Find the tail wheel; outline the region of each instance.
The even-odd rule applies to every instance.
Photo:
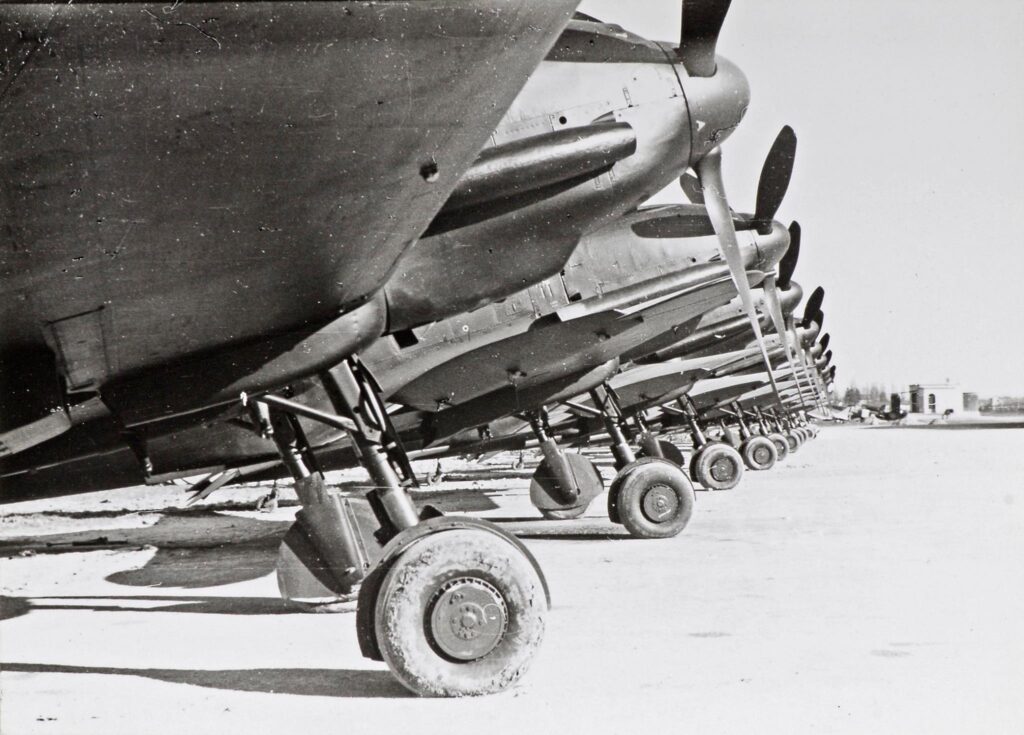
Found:
[[[433,533],[416,541],[394,561],[383,580],[374,607],[376,639],[382,657],[399,681],[414,693],[425,696],[461,696],[486,694],[506,689],[525,673],[542,641],[547,608],[544,585],[532,563],[518,548],[494,533],[464,528]]]
[[[742,477],[744,469],[743,461],[739,453],[730,445],[722,443],[712,443],[706,445],[694,455],[690,468],[691,475],[694,480],[710,490],[727,490],[735,488],[739,483]]]
[[[749,469],[757,471],[770,469],[778,459],[777,451],[773,442],[766,437],[761,435],[751,437],[742,444],[740,452],[744,462]]]
[[[768,437],[776,447],[777,456],[778,460],[782,460],[786,458],[790,452],[788,440],[782,433],[772,433],[768,435]]]
[[[663,458],[681,467],[685,467],[686,461],[684,454],[673,442],[659,438],[658,443],[662,453]],[[646,456],[642,449],[636,453],[638,457],[642,457]]]
[[[622,469],[620,481],[613,486],[614,496],[609,502],[615,505],[615,517],[633,536],[641,538],[667,538],[675,536],[685,528],[692,516],[694,503],[694,493],[692,485],[680,468],[669,461],[659,459],[639,461]]]

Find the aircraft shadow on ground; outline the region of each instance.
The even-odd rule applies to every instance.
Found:
[[[266,539],[208,548],[158,548],[156,552],[142,567],[114,572],[106,577],[107,581],[120,585],[138,587],[173,587],[190,589],[222,586],[260,578],[274,572],[280,538]]]
[[[513,535],[520,539],[529,540],[582,541],[628,541],[636,539],[627,532],[619,532],[612,530],[606,532],[562,533],[540,532],[517,532]]]
[[[155,546],[156,551],[141,568],[121,570],[108,575],[107,581],[128,586],[198,588],[225,585],[260,578],[274,571],[278,547],[291,522],[225,514],[203,510],[194,510],[165,514],[153,525],[128,528],[97,529],[39,536],[4,543],[0,551],[5,557],[29,551],[45,554],[117,549],[134,550]]]
[[[622,526],[614,525],[607,521],[601,522],[589,518],[565,521],[552,521],[540,519],[534,516],[524,517],[490,517],[486,520],[502,525],[505,529],[520,539],[575,541],[602,540],[621,540],[634,538]]]
[[[260,669],[200,670],[190,669],[143,669],[81,666],[11,662],[1,662],[0,669],[5,672],[82,674],[128,676],[136,676],[166,682],[245,692],[350,698],[404,698],[414,696],[400,685],[389,672],[352,669],[288,669],[282,668]]]
[[[305,612],[306,608],[300,604],[278,598],[266,597],[256,597],[143,595],[139,596],[85,596],[29,597],[0,596],[0,620],[15,618],[36,610],[60,611],[67,610],[82,610],[96,612],[165,612],[246,615],[279,615]],[[162,605],[141,604],[140,603],[167,602]]]
[[[493,510],[499,507],[490,496],[498,493],[477,488],[455,488],[436,490],[431,490],[424,487],[413,491],[409,493],[418,506],[429,505],[445,513],[460,513],[477,512]]]

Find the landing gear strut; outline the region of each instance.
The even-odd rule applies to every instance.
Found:
[[[625,526],[631,535],[643,538],[665,538],[677,535],[688,523],[693,512],[694,492],[689,480],[677,465],[661,457],[637,458],[627,441],[623,429],[625,422],[616,395],[607,385],[590,390],[591,399],[602,419],[611,441],[611,450],[618,472],[609,489],[608,510],[610,519]]]
[[[537,467],[531,480],[530,491],[531,500],[546,519],[561,520],[575,518],[582,515],[595,497],[604,490],[603,479],[593,462],[580,454],[564,452],[550,436],[550,429],[547,410],[542,408],[536,412],[527,415],[543,455],[542,463]]]
[[[519,541],[496,526],[478,519],[447,517],[428,507],[418,511],[406,490],[417,482],[372,377],[355,356],[319,376],[335,413],[322,412],[272,394],[243,400],[261,434],[273,438],[303,506],[280,547],[277,578],[282,596],[289,599],[358,599],[357,630],[363,656],[386,662],[401,683],[416,694],[432,696],[480,695],[506,688],[524,673],[541,643],[549,601],[545,580],[534,558]],[[300,422],[301,417],[347,431],[372,484],[364,499],[340,497],[327,488]]]
[[[781,417],[771,410],[770,414],[779,428],[786,440],[790,454],[795,453],[802,445],[806,438],[801,429],[797,428],[791,416],[785,411]]]
[[[757,420],[763,434],[776,446],[777,458],[780,461],[786,458],[789,453],[789,444],[786,438],[776,427],[772,427],[760,407],[755,407],[754,416]]]
[[[672,442],[658,437],[655,433],[651,431],[642,411],[634,416],[634,420],[637,430],[636,442],[639,448],[637,457],[656,457],[668,460],[681,467],[686,467],[686,460],[682,451]]]
[[[733,416],[737,419],[741,435],[743,440],[740,447],[740,453],[746,466],[751,470],[760,471],[769,469],[774,465],[778,458],[777,450],[773,442],[768,438],[751,432],[744,418],[744,413],[738,402],[733,402]]]
[[[726,490],[735,488],[739,483],[743,474],[743,462],[736,449],[724,442],[712,442],[707,439],[698,421],[696,408],[689,396],[679,400],[678,404],[688,423],[695,450],[690,463],[690,473],[694,480],[710,490]]]

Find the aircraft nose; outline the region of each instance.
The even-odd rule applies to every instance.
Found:
[[[770,233],[763,235],[757,234],[755,242],[758,253],[758,269],[767,272],[775,269],[785,254],[790,244],[789,230],[776,221],[772,221]]]
[[[680,65],[678,72],[683,82],[684,91],[690,111],[692,144],[691,149],[691,165],[722,143],[740,123],[749,105],[750,91],[748,80],[739,67],[719,55],[716,59],[716,70],[714,75],[707,77],[687,77],[685,69]]]

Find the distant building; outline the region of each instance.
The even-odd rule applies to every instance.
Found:
[[[967,408],[965,401],[965,394],[957,384],[945,383],[919,384],[910,384],[910,413],[943,415],[950,411],[955,415],[961,414],[967,411],[977,412],[977,399],[974,395],[971,408]]]
[[[1024,397],[1006,396],[1001,396],[982,400],[979,405],[980,411],[986,413],[1024,413]]]

